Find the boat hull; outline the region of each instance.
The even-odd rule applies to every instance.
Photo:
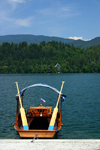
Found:
[[[35,138],[33,137],[40,138],[53,138],[55,134],[56,131],[50,131],[44,130],[46,131],[40,130],[30,130],[28,131],[18,131],[18,135],[19,134],[21,138]]]
[[[45,138],[50,139],[51,137],[51,139],[55,137],[55,135],[59,132],[59,128],[58,130],[51,130],[53,131],[47,130],[25,130],[17,129],[14,125],[14,127],[16,131],[19,135],[21,138],[35,138],[33,137],[41,139],[47,139]]]

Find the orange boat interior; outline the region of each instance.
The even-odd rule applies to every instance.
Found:
[[[36,107],[30,107],[30,109],[26,112],[26,116],[29,129],[30,130],[48,130],[49,125],[53,111],[52,107],[50,106],[51,107],[46,107],[42,106],[42,103],[40,106]],[[20,130],[23,130],[22,122],[21,118],[21,114],[19,112],[19,100],[17,100],[17,104],[16,119],[16,129],[18,130],[22,129]],[[59,128],[61,125],[61,111],[57,113],[57,117],[55,123],[53,131],[54,130],[60,129]]]

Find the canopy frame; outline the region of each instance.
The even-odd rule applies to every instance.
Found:
[[[60,91],[53,87],[46,84],[38,83],[39,84],[34,84],[27,87],[26,87],[20,91],[20,96],[23,97],[24,96],[24,92],[28,89],[34,87],[40,86],[49,88],[56,92],[59,96],[60,92]],[[61,96],[63,100],[64,101],[66,97],[67,96],[62,93],[61,94],[61,95]],[[18,99],[18,93],[16,96],[16,99]]]

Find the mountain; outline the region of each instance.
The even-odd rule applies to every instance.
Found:
[[[45,41],[46,43],[50,41],[56,41],[60,42],[61,41],[62,43],[66,43],[72,45],[72,43],[75,47],[79,47],[79,46],[83,48],[92,47],[90,46],[96,45],[100,45],[100,37],[97,37],[89,41],[78,40],[68,39],[69,38],[54,37],[39,35],[22,34],[21,34],[19,35],[10,35],[0,36],[0,42],[1,44],[5,42],[11,43],[14,42],[12,43],[17,43],[24,42],[22,41],[29,43],[27,44],[34,43],[40,44],[40,42]]]
[[[0,36],[0,42],[1,44],[5,42],[13,43],[11,42],[16,43],[17,43],[25,41],[29,44],[31,43],[35,43],[40,44],[40,42],[45,41],[46,43],[50,41],[56,41],[60,42],[61,41],[63,43],[69,43],[73,41],[72,39],[67,39],[58,37],[54,37],[39,35],[35,35],[24,34],[20,35],[10,35]]]
[[[72,44],[76,47],[80,47],[85,48],[90,47],[96,45],[100,45],[100,37],[97,37],[89,41],[77,40],[75,40],[71,42],[70,43],[71,46]]]

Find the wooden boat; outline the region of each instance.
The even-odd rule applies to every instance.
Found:
[[[46,84],[35,84],[25,88],[19,92],[18,85],[18,83],[16,83],[17,89],[18,90],[18,94],[16,96],[17,103],[16,118],[16,122],[15,126],[13,123],[14,128],[21,138],[54,138],[61,129],[62,125],[61,119],[62,117],[62,102],[66,97],[67,96],[61,93],[62,89],[59,92],[57,89],[50,86]],[[30,110],[25,111],[23,107],[23,98],[24,92],[29,88],[34,87],[36,86],[41,86],[49,88],[56,92],[58,94],[58,98],[56,106],[54,109],[50,106],[46,107],[42,106],[42,104],[39,105],[41,106],[35,107],[32,106],[28,109]],[[63,87],[64,82],[62,80],[62,87],[60,88],[64,88]],[[19,109],[19,102],[21,107],[20,108],[20,112]],[[61,100],[60,104],[59,106],[59,102]],[[22,98],[22,103],[21,101]]]

